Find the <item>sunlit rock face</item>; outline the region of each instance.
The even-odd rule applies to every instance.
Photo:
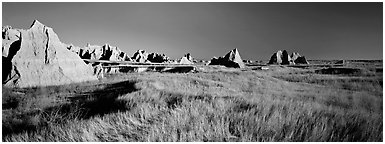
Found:
[[[82,48],[71,45],[68,45],[67,48],[73,52],[74,52],[79,55],[82,59],[100,60],[117,61],[131,61],[131,58],[124,52],[117,47],[112,46],[108,44],[102,45],[104,46],[93,45],[87,44],[86,46]]]
[[[180,58],[182,59],[178,60],[178,63],[181,64],[194,64],[192,56],[191,57],[190,53],[185,54],[183,57]]]
[[[3,27],[3,45],[2,49],[3,53],[3,83],[5,86],[18,87],[29,87],[40,86],[59,85],[92,80],[97,80],[96,76],[94,76],[92,67],[84,63],[77,54],[68,50],[67,45],[61,42],[53,29],[44,25],[38,21],[36,19],[28,30],[17,29],[13,29],[10,27]]]
[[[301,56],[299,53],[293,52],[290,56],[286,50],[281,51],[280,49],[279,51],[278,51],[272,55],[268,63],[269,64],[289,65],[300,64],[309,64],[305,57],[306,56]]]
[[[170,58],[165,55],[166,54],[152,53],[148,53],[144,50],[137,50],[132,57],[131,56],[132,61],[136,62],[140,62],[142,63],[146,62],[159,63],[167,63],[171,62]]]
[[[145,50],[138,50],[138,51],[134,53],[133,57],[130,58],[135,62],[139,62],[143,63],[147,61],[148,54],[147,54]]]
[[[210,65],[222,65],[228,67],[240,68],[244,68],[245,66],[241,57],[238,50],[236,48],[226,54],[225,56],[217,58],[216,57],[212,58],[209,64]]]
[[[268,64],[278,64],[285,65],[294,64],[293,61],[289,55],[286,50],[281,51],[280,49],[279,51],[278,51],[272,55]]]

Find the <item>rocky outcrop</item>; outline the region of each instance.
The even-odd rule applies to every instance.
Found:
[[[132,61],[136,62],[145,63],[171,63],[171,62],[170,58],[165,55],[166,54],[152,53],[148,53],[144,50],[137,50],[132,57],[131,56]]]
[[[71,45],[70,44],[67,48],[71,51],[76,53],[83,59],[99,60],[118,61],[131,61],[131,59],[126,53],[122,51],[117,47],[112,46],[108,44],[102,45],[104,46],[93,45],[87,44],[87,46],[83,48],[78,47]]]
[[[93,70],[91,66],[87,65],[74,53],[67,49],[67,45],[62,43],[52,28],[46,26],[35,20],[29,30],[13,29],[9,27],[3,27],[3,83],[5,86],[18,87],[29,87],[40,86],[59,85],[92,80],[97,80],[96,76],[93,75]]]
[[[191,62],[195,61],[193,59],[193,58],[190,53],[188,53],[183,56],[186,57],[188,61],[189,60]]]
[[[302,56],[298,53],[294,52],[291,54],[291,58],[294,62],[294,64],[308,64],[310,63],[306,60],[305,56]]]
[[[296,52],[294,52],[291,54],[291,58],[294,60],[302,56],[298,53]]]
[[[138,51],[134,53],[133,57],[130,58],[135,62],[139,62],[143,63],[147,61],[148,54],[144,51],[146,50],[138,50]]]
[[[185,57],[182,57],[179,62],[179,64],[194,64],[194,63],[187,59],[189,58]]]
[[[281,59],[282,55],[282,51],[280,49],[279,51],[273,54],[270,59],[268,63],[269,64],[281,64],[282,62],[282,57]]]
[[[178,60],[177,61],[176,63],[179,64],[194,64],[192,56],[191,57],[190,53],[188,53],[186,54]]]
[[[12,66],[12,60],[16,53],[20,48],[21,40],[21,34],[20,30],[16,29],[12,29],[12,27],[10,26],[4,26],[6,27],[2,27],[2,66],[3,84],[4,84],[15,77],[16,76],[18,76],[15,70],[12,71],[13,64]]]
[[[97,64],[93,66],[93,70],[95,77],[96,75],[98,79],[100,79],[104,77],[104,74],[102,64]]]
[[[294,52],[290,56],[286,50],[281,51],[280,49],[279,51],[278,51],[272,55],[268,63],[269,64],[289,65],[300,64],[309,64],[304,56],[302,56],[298,53]]]
[[[238,48],[235,48],[224,56],[223,57],[215,58],[217,57],[212,58],[209,64],[210,65],[222,65],[228,67],[240,68],[244,68],[245,66],[241,57],[237,49]]]
[[[6,27],[2,27],[2,56],[4,57],[8,57],[9,53],[9,50],[12,44],[15,46],[18,45],[20,45],[20,34],[21,36],[20,30],[14,29],[10,26],[4,26]],[[10,54],[13,55],[15,54]],[[17,41],[19,42],[16,42]]]
[[[282,53],[282,58],[281,56],[282,60],[282,63],[281,64],[285,65],[294,64],[293,61],[286,50],[285,49]]]
[[[152,53],[150,53],[149,55],[148,53],[147,60],[154,63],[164,63],[169,61],[171,59],[164,54]]]
[[[310,63],[306,60],[305,56],[300,56],[302,57],[299,57],[296,59],[294,61],[295,64],[308,64]]]
[[[286,50],[281,51],[280,49],[279,51],[278,51],[272,55],[270,60],[268,64],[278,64],[285,65],[294,64],[291,58],[287,52]]]

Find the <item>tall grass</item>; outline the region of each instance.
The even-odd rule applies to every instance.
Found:
[[[279,72],[272,75],[273,77],[287,81],[292,82],[300,82],[307,83],[316,84],[334,87],[344,89],[356,91],[366,91],[375,93],[377,95],[381,95],[382,97],[383,79],[382,73],[369,75],[365,74],[359,75],[341,75],[319,74],[313,72],[315,71],[303,70],[297,71],[299,70],[292,72]]]
[[[60,102],[53,106],[45,106],[40,112],[33,114],[21,111],[16,108],[7,108],[7,112],[20,112],[20,115],[26,118],[21,120],[26,123],[32,123],[33,128],[21,128],[23,131],[9,131],[4,134],[4,127],[14,128],[15,121],[11,120],[14,115],[3,113],[3,141],[152,141],[156,142],[169,141],[383,141],[382,116],[382,96],[365,89],[347,89],[339,86],[333,87],[318,83],[296,82],[290,80],[290,78],[274,77],[267,73],[258,71],[236,71],[230,72],[176,74],[162,73],[145,73],[126,75],[114,75],[108,78],[115,83],[117,79],[125,79],[117,84],[111,83],[104,87],[100,87],[84,94],[90,98],[67,102]],[[377,92],[383,87],[373,81],[369,81]],[[363,81],[356,81],[358,85],[367,83]],[[336,85],[346,82],[336,81]],[[9,101],[19,101],[11,99]]]

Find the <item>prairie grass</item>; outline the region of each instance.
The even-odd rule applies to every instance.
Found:
[[[356,91],[366,91],[375,93],[378,95],[382,95],[383,79],[382,73],[378,74],[374,74],[368,75],[365,73],[361,75],[341,75],[319,74],[313,72],[315,71],[307,70],[297,71],[299,70],[296,71],[287,73],[277,73],[273,74],[273,77],[287,81],[292,82],[299,82],[315,84],[323,85],[327,86],[336,87],[343,89],[351,90]]]
[[[162,73],[152,72],[121,74],[110,75],[99,82],[44,88],[44,90],[31,89],[15,90],[3,88],[3,141],[130,141],[151,142],[220,141],[284,141],[288,142],[317,141],[327,142],[354,141],[383,141],[382,75],[361,77],[326,75],[315,74],[310,71],[291,68],[278,68],[270,71],[233,70],[212,72],[208,71],[195,73]]]

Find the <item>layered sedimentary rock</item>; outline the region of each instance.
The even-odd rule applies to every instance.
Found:
[[[294,64],[293,61],[289,55],[286,50],[281,51],[280,49],[279,51],[278,51],[272,55],[270,60],[268,64],[280,64],[285,65]]]
[[[169,61],[171,59],[164,54],[154,53],[150,53],[149,55],[148,53],[147,60],[154,63],[164,63]]]
[[[281,64],[282,62],[282,57],[281,59],[282,55],[282,51],[280,50],[278,51],[272,55],[268,63],[269,64]]]
[[[53,29],[42,24],[39,21],[35,20],[29,30],[13,29],[9,27],[3,27],[3,85],[14,87],[29,87],[38,86],[61,85],[76,82],[80,82],[92,80],[97,80],[96,76],[93,75],[93,70],[91,66],[87,65],[74,53],[67,49],[67,45],[61,42]]]
[[[268,63],[269,64],[276,64],[285,65],[302,64],[309,64],[304,56],[302,56],[298,53],[294,52],[290,56],[286,50],[281,51],[280,49],[279,51],[278,51],[272,55]]]
[[[222,65],[228,67],[240,68],[244,68],[245,66],[241,57],[237,49],[235,48],[224,56],[223,57],[215,58],[217,57],[212,58],[209,64],[210,65]]]
[[[87,44],[87,46],[82,48],[71,45],[70,44],[67,48],[73,52],[77,53],[82,59],[100,60],[117,61],[131,61],[131,59],[126,53],[122,51],[117,47],[112,46],[108,44],[102,45],[104,46],[93,45]]]
[[[134,53],[133,57],[130,58],[135,62],[140,62],[142,63],[147,61],[148,54],[144,51],[146,50],[138,50],[138,51]]]
[[[132,61],[136,62],[147,63],[169,63],[171,62],[170,58],[165,55],[166,54],[152,53],[148,53],[144,50],[137,50],[132,57],[131,56]]]

